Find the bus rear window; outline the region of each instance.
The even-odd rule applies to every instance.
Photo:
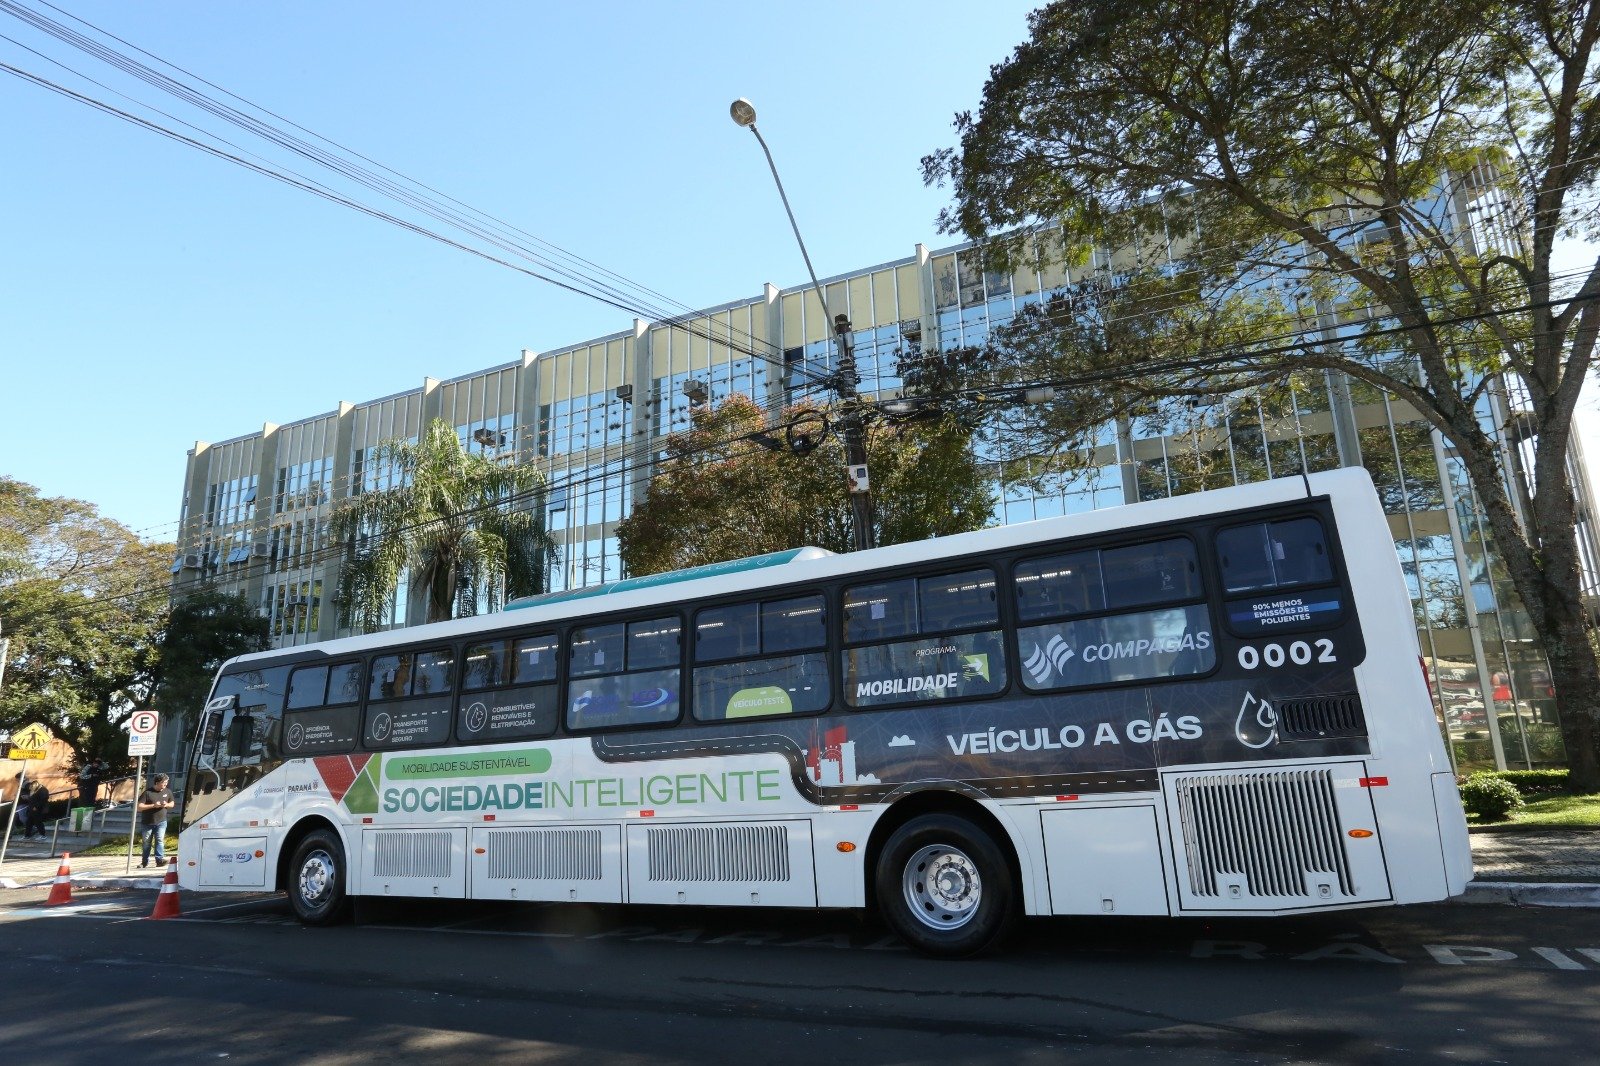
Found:
[[[1333,575],[1330,555],[1321,523],[1312,517],[1255,523],[1224,529],[1217,534],[1217,550],[1226,592],[1233,593],[1331,582]]]

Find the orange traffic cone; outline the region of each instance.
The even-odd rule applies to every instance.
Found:
[[[70,853],[63,853],[56,877],[45,904],[46,906],[72,903],[71,889]]]
[[[150,919],[165,919],[179,916],[180,912],[178,895],[179,891],[178,881],[177,858],[174,856],[168,859],[168,868],[152,912],[149,916]]]

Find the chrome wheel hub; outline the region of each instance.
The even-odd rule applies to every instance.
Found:
[[[973,918],[981,901],[982,883],[977,867],[971,858],[958,848],[950,845],[931,845],[919,849],[908,861],[903,872],[903,888],[909,909],[921,922],[931,928],[945,930],[961,927]]]
[[[298,879],[299,895],[304,902],[313,906],[319,905],[331,894],[336,874],[336,870],[332,858],[326,851],[318,850],[307,856],[302,865]]]

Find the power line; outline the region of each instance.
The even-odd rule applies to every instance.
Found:
[[[1150,364],[1133,368],[1143,374],[1191,370],[1208,366],[1219,366],[1251,356],[1281,355],[1347,343],[1350,338],[1335,337],[1310,340],[1259,351],[1220,351],[1179,361]],[[493,509],[501,509],[539,498],[546,490],[541,489],[530,493],[513,494],[505,499],[458,511],[449,516],[452,520]],[[128,598],[170,592],[170,584],[163,584],[85,603],[81,611],[104,610]],[[1072,377],[1037,383],[1062,387],[1101,384],[1114,379],[1114,370],[1108,369]],[[331,545],[312,553],[300,566],[308,566],[342,555],[347,548],[343,545]],[[1505,314],[1524,313],[1567,301],[1547,301],[1503,309],[1492,313]],[[741,437],[737,436],[710,443],[702,450],[709,452],[735,442]],[[1440,326],[1487,317],[1489,312],[1440,321]],[[1404,333],[1408,327],[1396,326],[1368,334],[1372,336]],[[423,528],[432,523],[426,520],[402,528],[406,531]],[[955,394],[982,396],[981,389]],[[1578,297],[1585,301],[1600,299],[1600,294]],[[1017,392],[1019,386],[1008,386],[1002,391]],[[1396,355],[1404,355],[1406,348],[1393,349]],[[245,569],[234,573],[248,573],[250,563]]]
[[[736,334],[752,341],[751,336],[724,323],[721,337],[714,327],[692,325],[694,319],[702,317],[697,311],[668,311],[635,294],[659,295],[610,271],[601,271],[636,291],[633,296],[602,278],[593,277],[557,262],[515,240],[511,233],[520,233],[491,216],[446,197],[443,201],[429,195],[431,188],[379,165],[374,164],[401,179],[398,183],[320,147],[210,97],[119,52],[9,0],[0,0],[0,8],[27,24],[189,104],[372,190],[454,227],[503,252],[529,259],[538,267],[568,279],[571,284],[554,282],[562,287],[649,319],[681,326],[713,343],[725,344],[742,353],[782,366],[773,356],[734,339]],[[302,188],[311,185],[326,190],[326,186],[273,163],[268,168],[298,179],[290,183]],[[526,235],[570,262],[590,264],[551,244]],[[310,135],[361,160],[366,158],[315,134]],[[369,208],[365,213],[392,221],[390,214]],[[228,93],[262,114],[274,114]],[[477,250],[464,248],[507,266],[502,260]],[[523,270],[542,280],[551,281],[547,274]],[[186,71],[154,56],[159,62],[187,75]],[[764,341],[758,343],[775,352],[777,346]],[[141,124],[151,129],[159,125],[144,119]],[[44,85],[45,79],[29,75],[28,79]],[[355,198],[344,196],[341,200],[349,205]],[[75,98],[88,102],[84,94],[73,94]],[[232,153],[212,152],[228,159]],[[53,58],[50,62],[71,71]],[[411,225],[412,230],[420,232],[425,228]],[[110,111],[126,117],[118,108]],[[104,86],[80,74],[93,84]],[[446,241],[461,248],[460,242]],[[203,85],[213,84],[197,78]]]

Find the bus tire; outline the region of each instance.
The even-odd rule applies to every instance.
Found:
[[[348,916],[350,901],[345,888],[345,856],[343,846],[337,834],[326,830],[316,830],[305,837],[296,849],[288,871],[287,895],[294,913],[303,924],[317,926],[337,924]]]
[[[966,818],[950,814],[926,814],[913,819],[894,832],[881,852],[875,875],[875,898],[886,922],[905,942],[924,954],[946,958],[969,957],[998,946],[1010,930],[1018,913],[1015,881],[1005,855],[990,834]]]

